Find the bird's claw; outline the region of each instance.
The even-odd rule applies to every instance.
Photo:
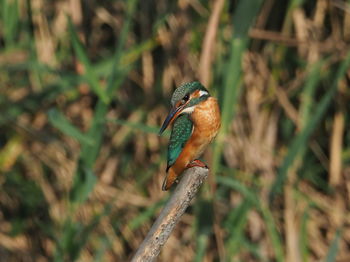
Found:
[[[194,160],[187,165],[186,168],[196,167],[200,167],[208,169],[210,168],[203,162],[197,159],[196,159]]]

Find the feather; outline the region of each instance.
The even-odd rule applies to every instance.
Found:
[[[191,120],[190,119],[188,114],[183,114],[178,117],[174,122],[169,142],[168,149],[167,167],[166,172],[173,165],[180,154],[186,143],[190,137],[192,133],[193,128],[193,124]]]

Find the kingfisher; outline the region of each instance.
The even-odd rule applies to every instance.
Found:
[[[196,166],[207,168],[207,165],[198,159],[217,134],[221,125],[220,111],[217,99],[211,96],[206,88],[199,82],[190,82],[182,85],[175,90],[172,96],[171,101],[172,107],[159,132],[160,136],[168,126],[173,123],[168,149],[166,175],[161,190],[166,191],[171,187],[178,177],[185,169]]]

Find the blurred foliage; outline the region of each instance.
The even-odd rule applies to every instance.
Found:
[[[350,166],[349,85],[350,69],[350,2],[320,0],[184,1],[148,1],[14,0],[0,0],[0,261],[128,261],[136,250],[168,197],[168,193],[161,191],[161,183],[165,175],[167,134],[165,138],[157,137],[157,131],[169,108],[170,96],[175,87],[185,82],[198,79],[219,99],[222,111],[222,128],[214,144],[204,156],[211,168],[211,174],[199,195],[177,226],[161,253],[158,261],[350,261]]]

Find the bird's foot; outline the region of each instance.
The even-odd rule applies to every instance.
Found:
[[[197,159],[194,160],[187,165],[186,168],[196,167],[200,167],[204,168],[209,169],[207,165],[203,162]]]

